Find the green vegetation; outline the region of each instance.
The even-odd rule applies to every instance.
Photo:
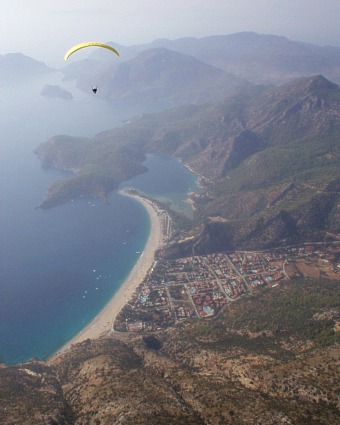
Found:
[[[273,147],[267,149],[254,155],[251,160],[245,162],[233,171],[228,172],[227,177],[217,182],[214,188],[216,196],[220,197],[226,194],[241,191],[258,190],[289,181],[316,183],[327,181],[339,175],[339,158],[335,157],[328,159],[320,149],[314,152],[309,146],[304,149]]]
[[[339,342],[340,333],[334,331],[335,324],[334,320],[324,319],[315,319],[315,315],[340,307],[340,295],[338,281],[322,280],[303,280],[297,279],[288,283],[282,288],[278,288],[277,292],[270,289],[266,290],[263,294],[258,294],[245,301],[245,310],[229,316],[226,312],[226,320],[229,326],[245,328],[246,327],[252,332],[263,332],[268,331],[278,338],[283,337],[294,336],[304,340],[311,340],[318,345],[329,345]],[[253,305],[250,314],[246,307],[250,303]]]
[[[61,136],[52,139],[48,142],[40,146],[36,151],[44,166],[52,166],[58,169],[69,170],[77,170],[74,176],[64,180],[58,181],[50,187],[47,196],[39,207],[46,208],[52,207],[82,195],[89,195],[101,198],[105,200],[107,195],[118,186],[119,182],[123,180],[145,171],[145,167],[141,164],[144,159],[144,154],[130,147],[126,146],[122,142],[112,143],[104,139],[99,141],[91,141],[87,139]]]
[[[340,343],[340,331],[334,331],[335,323],[331,313],[340,307],[340,296],[339,285],[337,281],[323,280],[309,280],[297,279],[287,283],[282,287],[263,290],[229,305],[217,319],[206,322],[193,323],[188,332],[184,328],[180,333],[183,337],[207,346],[213,346],[220,349],[233,346],[259,353],[267,353],[272,349],[282,357],[288,354],[278,344],[279,340],[294,338],[304,341],[312,341],[317,347],[321,347]]]
[[[44,208],[48,208],[65,202],[84,194],[95,196],[105,199],[107,194],[116,187],[119,181],[116,176],[111,176],[103,172],[99,172],[97,173],[83,173],[67,180],[58,181],[54,184],[53,184],[49,190],[49,194],[39,207]]]

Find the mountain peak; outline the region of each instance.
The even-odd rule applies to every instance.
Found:
[[[290,89],[293,93],[301,95],[303,93],[307,95],[319,96],[323,96],[327,93],[337,94],[340,90],[340,87],[326,78],[321,74],[305,77],[303,77],[298,79],[281,87],[283,88],[285,87]]]
[[[307,79],[310,81],[309,87],[310,86],[311,89],[333,89],[339,86],[337,86],[337,85],[326,78],[321,74],[315,76],[313,76]]]

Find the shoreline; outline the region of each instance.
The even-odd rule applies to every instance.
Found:
[[[161,219],[158,213],[150,200],[136,194],[129,193],[125,190],[118,192],[124,196],[128,196],[140,202],[147,210],[151,223],[150,234],[147,242],[136,264],[118,290],[94,319],[82,330],[56,352],[50,356],[48,360],[58,356],[71,348],[72,345],[82,342],[88,339],[97,339],[103,335],[113,330],[113,325],[116,317],[134,293],[154,263],[154,258],[156,250],[160,248],[164,241],[164,236],[162,228]]]

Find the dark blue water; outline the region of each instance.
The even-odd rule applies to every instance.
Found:
[[[51,75],[48,81],[17,82],[12,86],[1,87],[0,118],[0,311],[0,360],[8,364],[18,363],[32,357],[45,358],[54,353],[96,316],[118,289],[138,259],[136,252],[143,250],[150,231],[149,218],[144,207],[132,199],[112,192],[109,206],[92,199],[81,199],[47,211],[36,209],[48,186],[57,179],[64,177],[59,172],[43,170],[33,152],[36,146],[56,134],[68,134],[89,136],[120,124],[121,120],[128,118],[136,111],[123,111],[97,98],[79,92],[70,83],[66,88],[73,92],[74,98],[71,102],[59,99],[47,99],[40,96],[40,90],[46,82],[53,84],[61,77]],[[181,209],[181,199],[185,201],[188,188],[194,185],[194,177],[178,161],[164,157],[149,156],[146,163],[150,171],[128,182],[129,187],[133,186],[144,192],[157,197],[169,197]]]
[[[0,287],[0,331],[1,353],[6,362],[17,362],[34,356],[44,358],[66,342],[97,314],[118,288],[137,259],[136,251],[142,251],[149,233],[149,221],[145,210],[137,203],[131,205],[131,200],[114,193],[111,198],[112,207],[100,204],[93,207],[85,202],[78,202],[48,211],[38,210],[35,216],[19,225],[16,232],[7,233],[2,241],[1,258],[2,265]]]

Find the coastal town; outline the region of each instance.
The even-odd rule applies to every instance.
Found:
[[[248,252],[244,251],[215,253],[210,255],[188,257],[175,260],[156,260],[146,277],[117,317],[114,324],[114,330],[124,332],[154,331],[163,329],[185,319],[210,319],[217,316],[225,305],[235,301],[246,294],[266,288],[274,289],[289,279],[300,278],[327,278],[340,280],[340,243],[316,243],[276,249],[269,251]]]

